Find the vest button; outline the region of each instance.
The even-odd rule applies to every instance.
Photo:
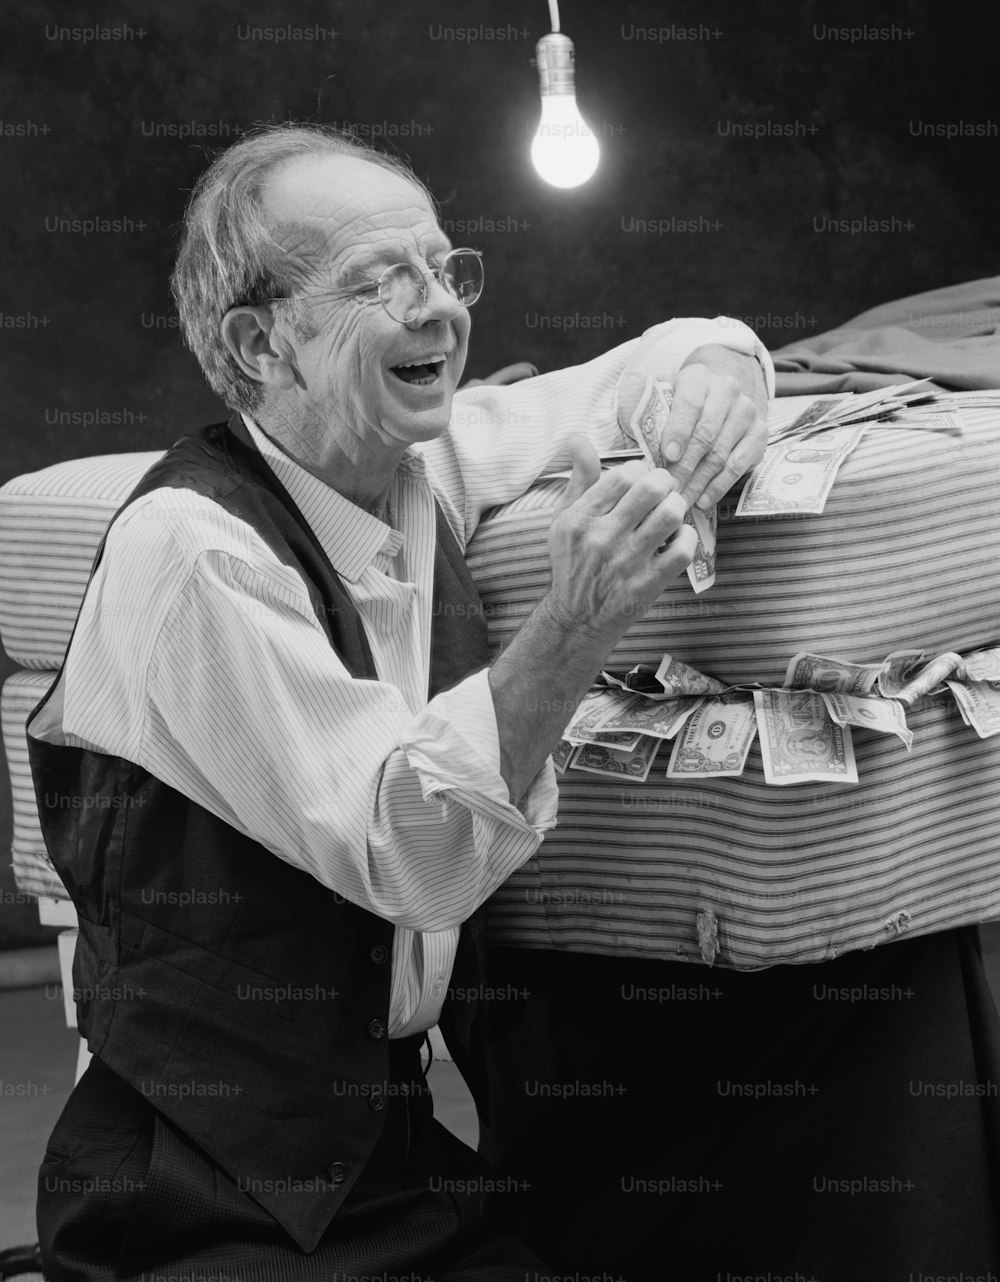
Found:
[[[370,1037],[374,1040],[379,1040],[385,1037],[386,1033],[386,1027],[383,1021],[376,1018],[369,1022],[367,1030]]]
[[[389,951],[387,947],[382,945],[377,945],[370,948],[369,955],[371,961],[376,964],[384,964],[388,959],[389,955]]]
[[[345,1180],[347,1172],[346,1164],[335,1160],[327,1169],[327,1177],[335,1184],[339,1184]]]
[[[379,1089],[374,1089],[369,1097],[369,1107],[372,1112],[381,1112],[386,1106],[386,1097],[383,1091]]]

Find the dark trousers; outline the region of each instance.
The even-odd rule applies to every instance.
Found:
[[[493,1222],[539,1250],[556,1272],[639,1282],[727,1282],[749,1277],[819,1282],[921,1282],[924,1277],[1000,1277],[1000,1022],[983,971],[976,930],[967,929],[895,943],[821,964],[739,973],[689,964],[526,950],[495,950],[489,980],[499,991],[529,990],[524,1000],[493,1002],[491,1064],[492,1118],[480,1148],[496,1170],[501,1187],[522,1190],[492,1198]]]
[[[73,1092],[53,1132],[39,1176],[38,1226],[46,1277],[54,1282],[112,1282],[113,1278],[150,1282],[352,1282],[396,1277],[414,1282],[538,1282],[549,1276],[535,1256],[514,1240],[486,1231],[480,1208],[488,1180],[481,1160],[433,1119],[430,1095],[420,1070],[419,1038],[391,1044],[392,1082],[406,1087],[390,1095],[384,1131],[368,1165],[314,1252],[304,1254],[275,1220],[136,1091],[95,1057]]]

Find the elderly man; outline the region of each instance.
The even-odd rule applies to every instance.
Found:
[[[481,979],[481,904],[533,852],[556,818],[550,749],[614,643],[693,556],[685,506],[714,499],[763,452],[764,379],[753,334],[732,325],[674,322],[583,367],[514,387],[470,391],[464,428],[449,428],[482,275],[479,254],[446,241],[426,190],[400,165],[326,129],[294,127],[261,130],[218,157],[193,191],[173,283],[185,336],[233,418],[178,442],[144,478],[110,525],[59,680],[30,723],[32,761],[48,849],[79,911],[79,1021],[95,1057],[58,1122],[40,1171],[39,1226],[48,1277],[323,1278],[406,1273],[443,1279],[520,1277],[539,1262],[515,1241],[489,1238],[478,1213],[485,1180],[477,1159],[433,1121],[419,1051],[449,986],[472,993]],[[573,474],[550,537],[551,587],[504,654],[487,669],[484,622],[461,553],[484,508],[520,494],[546,467],[573,464]],[[677,407],[662,442],[678,475],[632,467],[601,475],[594,449],[621,444],[619,420],[648,370],[677,381]],[[475,1005],[456,1001],[443,1014],[458,1056],[474,1067]],[[428,462],[411,448],[433,442]]]

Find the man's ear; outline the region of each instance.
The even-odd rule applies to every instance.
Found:
[[[222,320],[221,333],[224,343],[239,367],[248,377],[274,390],[287,390],[294,386],[297,376],[293,353],[287,343],[277,339],[273,334],[274,324],[269,309],[263,306],[239,306],[229,310]]]

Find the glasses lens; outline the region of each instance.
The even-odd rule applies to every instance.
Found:
[[[482,260],[479,254],[469,249],[460,249],[451,252],[443,262],[441,272],[441,280],[447,290],[451,293],[466,307],[472,306],[479,298],[482,292],[484,281]]]
[[[415,319],[422,309],[426,295],[424,279],[420,271],[414,266],[406,264],[398,264],[386,271],[380,281],[380,297],[385,309],[392,318],[401,323],[407,323]]]

